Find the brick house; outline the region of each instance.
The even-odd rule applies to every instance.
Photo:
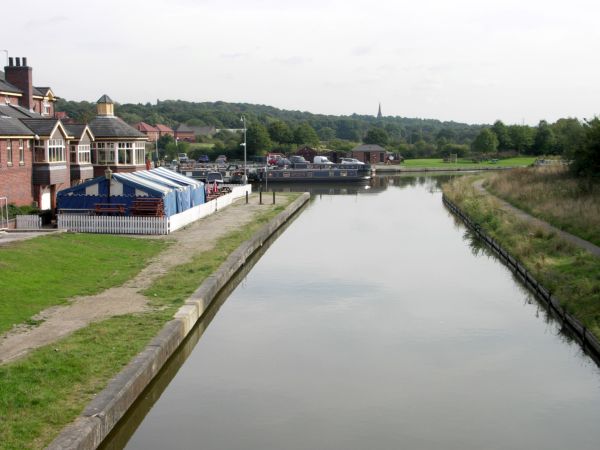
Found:
[[[173,129],[163,124],[156,124],[155,127],[159,132],[159,137],[161,137],[165,135],[169,135],[173,137],[175,136],[175,133]]]
[[[175,131],[175,139],[178,141],[195,142],[195,131],[189,126],[185,124],[180,124]]]
[[[97,116],[88,124],[94,138],[91,156],[91,160],[94,170],[94,176],[103,176],[106,169],[110,168],[114,172],[132,172],[138,170],[144,170],[146,166],[146,154],[145,145],[148,140],[147,136],[125,122],[120,118],[114,115],[114,103],[107,95],[103,95],[97,102]]]
[[[357,159],[362,162],[369,164],[380,164],[385,163],[387,153],[385,149],[378,145],[374,144],[364,144],[356,147],[352,149],[352,157]]]
[[[133,126],[133,127],[147,136],[149,141],[156,141],[160,137],[160,133],[157,127],[152,126],[144,122],[140,122],[134,125]]]
[[[59,189],[70,186],[69,170],[65,149],[70,135],[59,121],[52,118],[54,114],[54,103],[57,99],[49,87],[33,87],[32,68],[28,66],[26,58],[10,58],[9,63],[0,74],[0,197],[7,197],[9,203],[13,203],[19,206],[35,203],[42,209],[54,208],[56,193]]]
[[[7,197],[9,203],[14,203],[18,205],[29,205],[34,201],[32,179],[32,150],[30,146],[35,134],[18,119],[0,115],[0,197]]]

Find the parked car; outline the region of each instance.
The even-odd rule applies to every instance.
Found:
[[[276,163],[277,167],[282,168],[288,166],[292,165],[291,164],[290,160],[289,160],[286,158],[279,158]]]
[[[212,172],[208,172],[206,175],[206,184],[214,184],[215,182],[219,185],[224,183],[223,177],[221,173],[219,172],[214,171]]]
[[[178,161],[181,163],[187,163],[188,161],[188,157],[186,153],[179,153],[178,156]]]
[[[215,159],[216,164],[222,165],[226,164],[227,160],[227,157],[224,155],[220,155]]]
[[[210,161],[210,160],[208,156],[209,155],[203,154],[198,158],[198,162],[201,163],[209,163]]]
[[[333,164],[332,162],[328,160],[327,156],[315,156],[313,160],[313,163],[318,164]]]
[[[364,165],[364,162],[362,162],[355,158],[341,158],[340,163],[341,164],[345,164]]]
[[[309,162],[302,156],[298,155],[292,155],[294,156],[290,156],[289,161],[293,164],[305,164]]]

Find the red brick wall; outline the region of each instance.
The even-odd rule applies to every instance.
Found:
[[[33,109],[33,97],[32,74],[32,68],[27,66],[7,66],[5,69],[5,80],[13,85],[23,91],[23,95],[20,101],[21,106],[27,109]]]
[[[7,158],[7,139],[0,139],[0,197],[7,197],[9,203],[13,203],[19,206],[29,205],[36,200],[34,196],[32,182],[32,141],[25,139],[23,140],[24,148],[24,163],[22,166],[19,161],[19,139],[11,139],[13,159],[12,167],[8,165]]]
[[[5,105],[6,104],[6,100],[8,97],[10,105],[11,104],[17,106],[19,105],[19,97],[17,96],[8,95],[0,94],[0,103],[1,105]]]

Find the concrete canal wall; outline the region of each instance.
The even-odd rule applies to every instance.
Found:
[[[581,322],[566,311],[561,305],[559,300],[552,293],[552,292],[540,284],[524,266],[515,258],[506,251],[501,245],[482,230],[478,224],[474,222],[455,204],[443,194],[443,201],[449,210],[456,215],[511,269],[516,276],[522,280],[529,290],[545,303],[549,311],[570,331],[572,336],[580,343],[585,351],[600,365],[600,342]]]
[[[304,193],[284,210],[232,253],[216,272],[206,279],[178,311],[173,319],[166,324],[161,331],[108,385],[86,408],[73,424],[66,427],[62,432],[47,448],[51,450],[65,450],[69,449],[86,450],[97,448],[156,375],[192,329],[194,325],[211,304],[216,295],[245,263],[251,255],[261,247],[265,241],[293,216],[310,199],[310,194]]]

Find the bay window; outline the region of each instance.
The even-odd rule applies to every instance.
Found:
[[[63,139],[50,139],[48,142],[48,148],[49,162],[66,162],[65,145]]]
[[[136,164],[140,165],[145,163],[145,142],[135,142],[135,159]]]
[[[100,165],[108,165],[115,164],[114,149],[114,143],[108,142],[100,142],[95,144],[97,152],[97,163]]]

